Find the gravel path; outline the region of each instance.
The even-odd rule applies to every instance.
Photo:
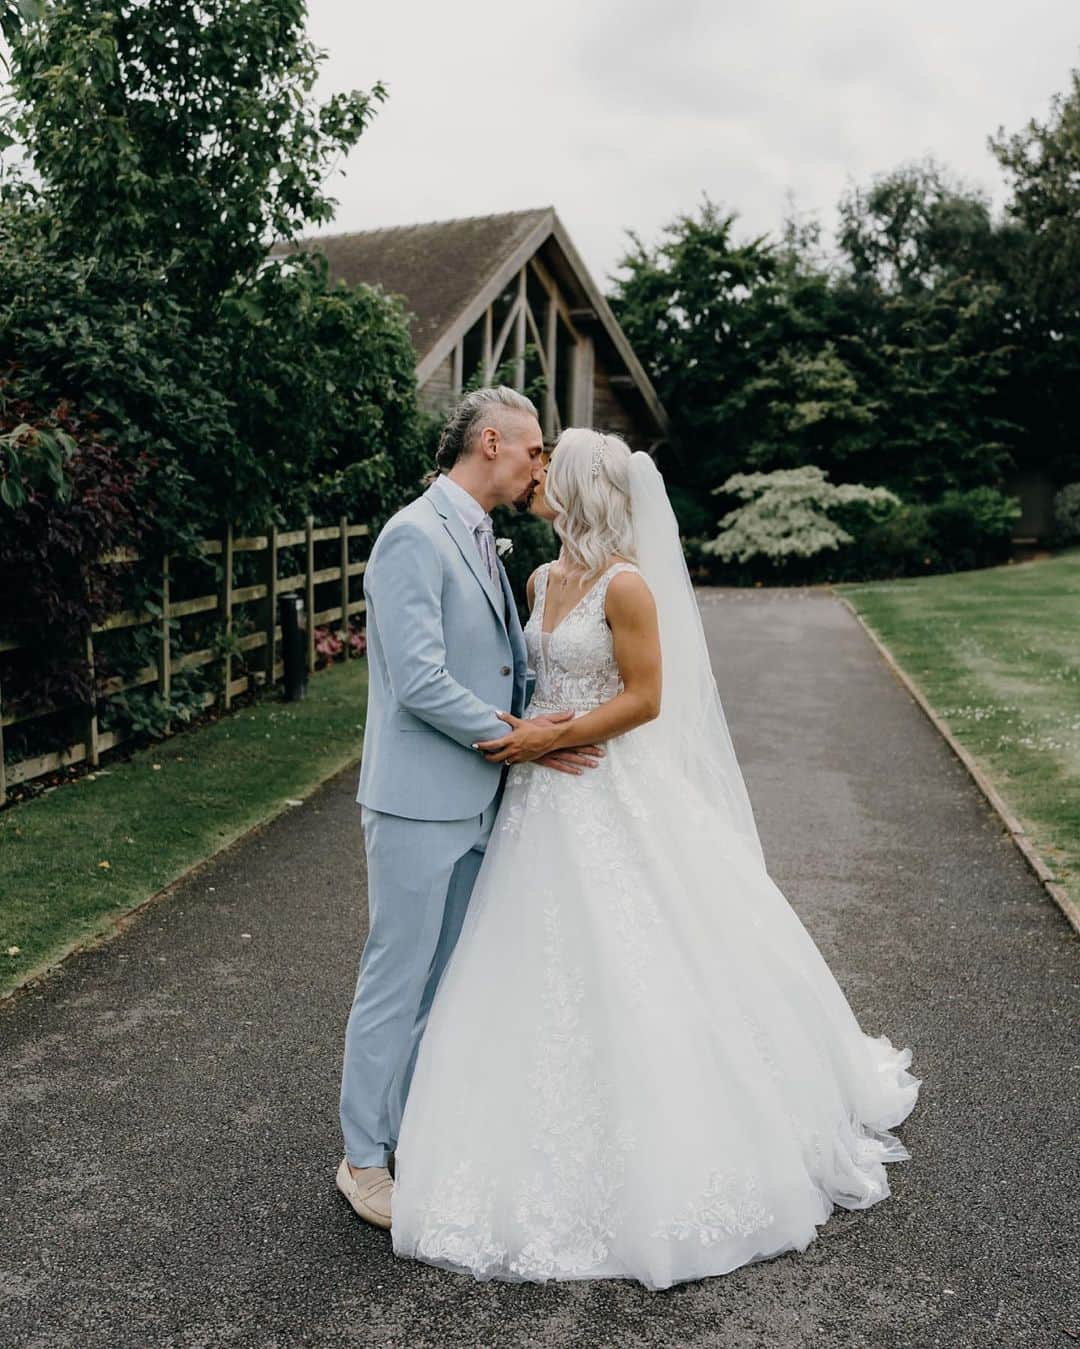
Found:
[[[870,1349],[1059,1346],[1080,1342],[1077,1278],[1080,1220],[1076,1141],[1080,1090],[1080,947],[960,768],[843,607],[823,592],[703,592],[702,607],[732,728],[755,803],[772,873],[813,933],[867,1030],[913,1046],[923,1097],[901,1132],[914,1158],[890,1169],[894,1198],[866,1213],[838,1212],[807,1251],[655,1295],[622,1281],[536,1286],[485,1284],[393,1258],[387,1236],[358,1222],[334,1190],[340,1044],[364,927],[362,852],[352,770],[184,884],[112,943],[76,958],[46,984],[0,1008],[0,1346],[157,1347],[583,1345]]]

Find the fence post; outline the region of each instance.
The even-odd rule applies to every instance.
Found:
[[[95,662],[92,633],[88,632],[85,641],[85,655],[88,669],[89,689],[89,705],[85,741],[87,762],[92,768],[96,768],[100,762],[99,741],[99,726],[97,712],[97,696]]]
[[[348,536],[348,517],[343,515],[340,520],[341,612],[342,639],[344,643],[344,657],[347,661],[352,653],[349,641],[349,622],[348,609],[350,588],[348,571],[349,559]]]
[[[222,552],[223,574],[222,614],[223,620],[223,632],[226,644],[222,663],[223,677],[223,706],[226,711],[230,710],[232,698],[231,692],[232,668],[231,640],[233,631],[232,604],[233,576],[233,527],[230,522],[225,529]]]
[[[170,617],[170,557],[167,553],[163,558],[163,570],[161,608],[160,651],[158,666],[159,696],[164,706],[169,704],[171,697],[171,666]],[[164,732],[167,736],[171,731],[171,721],[165,723]]]
[[[267,575],[266,579],[267,589],[266,665],[265,669],[266,689],[272,690],[275,682],[277,609],[278,595],[278,527],[274,523],[269,530],[268,544]]]
[[[6,776],[4,758],[3,713],[2,686],[0,686],[0,807],[6,803]]]
[[[314,582],[315,562],[314,537],[314,517],[310,514],[306,518],[306,597],[307,619],[307,661],[309,674],[315,670],[315,625],[314,621],[315,607],[315,586]]]

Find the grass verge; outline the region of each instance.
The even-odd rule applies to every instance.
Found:
[[[310,680],[307,699],[295,705],[269,698],[202,728],[175,737],[48,794],[0,813],[0,996],[51,965],[70,950],[109,931],[123,915],[359,757],[366,693],[367,661],[357,660],[329,668]]]
[[[1080,898],[1080,549],[1049,559],[980,571],[889,582],[836,587],[886,645],[959,742],[970,753],[1023,825],[1034,847],[1054,870],[1057,879],[1075,903]]]

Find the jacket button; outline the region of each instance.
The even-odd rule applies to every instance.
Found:
[[[500,672],[502,676],[509,676],[512,672],[511,667],[507,665],[503,665]]]

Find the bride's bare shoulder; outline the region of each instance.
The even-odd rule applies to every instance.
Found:
[[[623,570],[618,572],[609,580],[605,597],[605,610],[608,618],[631,617],[656,612],[651,589],[635,566],[634,570]],[[627,562],[630,560],[619,558],[618,562]]]

